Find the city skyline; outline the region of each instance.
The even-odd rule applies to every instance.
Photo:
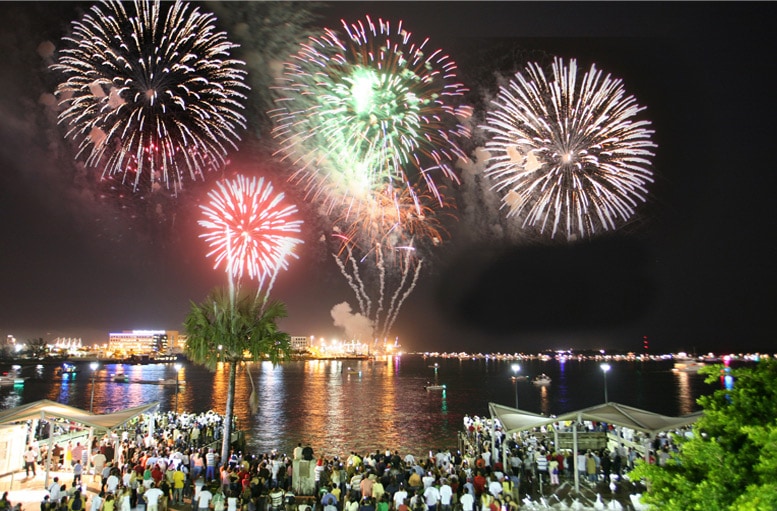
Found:
[[[378,2],[367,4],[334,2],[315,25],[337,28],[341,17],[351,22],[366,16],[401,19],[414,36],[430,36],[430,45],[444,50],[458,65],[458,72],[478,116],[494,90],[497,72],[507,78],[530,60],[576,59],[584,70],[592,64],[622,79],[627,93],[634,95],[652,124],[656,146],[648,197],[631,221],[609,235],[572,244],[520,236],[473,183],[483,164],[475,159],[482,135],[476,131],[467,151],[473,161],[455,165],[463,183],[452,187],[457,205],[454,217],[445,221],[449,239],[429,252],[423,275],[401,309],[391,335],[410,351],[536,351],[559,348],[639,350],[646,335],[655,351],[768,351],[774,344],[770,320],[777,307],[773,243],[775,174],[769,167],[775,102],[768,87],[776,44],[766,28],[774,7],[768,4],[682,4],[479,2]],[[227,172],[205,174],[203,182],[187,183],[177,201],[155,202],[151,196],[125,194],[97,187],[74,161],[75,152],[51,117],[50,98],[57,84],[45,43],[60,49],[66,29],[90,3],[1,3],[6,26],[0,35],[4,72],[0,84],[0,260],[3,268],[0,328],[17,339],[79,337],[91,344],[111,332],[144,328],[180,330],[191,301],[200,303],[214,287],[227,285],[222,271],[213,269],[197,223],[208,192],[233,171],[266,176],[298,204],[304,219],[298,256],[278,278],[271,297],[287,304],[288,316],[279,326],[293,336],[345,337],[348,312],[336,307],[345,303],[357,310],[352,290],[339,272],[329,247],[319,240],[328,226],[264,151],[257,151],[249,133],[242,133],[238,151],[229,151]]]

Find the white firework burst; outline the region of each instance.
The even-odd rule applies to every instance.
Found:
[[[230,51],[237,46],[228,41],[225,33],[215,30],[215,17],[183,2],[163,3],[157,1],[139,0],[129,3],[107,0],[95,6],[79,21],[73,22],[73,34],[63,39],[66,44],[53,68],[65,77],[56,90],[63,108],[58,120],[68,125],[67,134],[78,146],[78,159],[83,158],[88,166],[101,169],[103,176],[118,175],[136,188],[142,183],[152,187],[162,183],[178,187],[186,175],[193,179],[202,178],[205,171],[218,168],[224,164],[228,148],[236,149],[237,128],[245,128],[245,119],[241,113],[246,91],[244,63],[230,58]]]
[[[488,111],[483,129],[490,135],[486,146],[491,154],[486,173],[495,182],[494,187],[500,194],[508,216],[518,219],[522,227],[555,237],[560,234],[571,240],[614,229],[626,222],[648,195],[647,185],[653,181],[651,167],[654,147],[650,121],[635,119],[642,110],[634,97],[626,94],[621,80],[605,74],[594,65],[580,77],[575,59],[568,64],[556,57],[549,77],[537,63],[530,63],[523,73],[517,73],[507,86],[502,86]]]

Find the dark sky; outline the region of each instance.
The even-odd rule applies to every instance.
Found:
[[[336,2],[323,12],[322,25],[334,26],[341,16],[353,21],[368,14],[403,20],[408,31],[431,37],[430,46],[444,48],[459,65],[459,72],[475,100],[493,88],[494,73],[513,74],[528,58],[573,57],[586,69],[591,63],[623,79],[627,92],[636,96],[656,130],[655,183],[633,222],[612,235],[571,246],[523,239],[488,239],[482,226],[500,221],[464,212],[474,190],[458,189],[460,219],[451,229],[451,241],[436,250],[421,281],[402,309],[394,331],[408,350],[533,352],[548,348],[639,349],[646,335],[653,351],[776,351],[773,319],[777,312],[775,178],[775,40],[771,28],[777,9],[773,3],[423,2]],[[37,49],[44,40],[57,45],[81,3],[1,2],[3,25],[0,35],[0,332],[21,338],[81,337],[86,342],[106,342],[108,332],[136,328],[179,329],[191,301],[200,301],[224,279],[205,258],[206,246],[197,237],[197,205],[215,177],[191,186],[184,201],[157,207],[146,198],[109,195],[74,169],[73,156],[47,112],[45,99],[57,85]],[[306,244],[277,283],[272,296],[287,303],[289,316],[281,326],[292,335],[342,336],[329,313],[334,305],[354,298],[326,250],[318,244],[317,220],[306,218]],[[232,158],[237,164],[253,162],[246,147]]]

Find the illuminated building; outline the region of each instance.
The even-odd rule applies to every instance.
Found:
[[[114,354],[121,354],[126,356],[133,355],[165,355],[180,352],[182,347],[183,340],[177,331],[155,330],[134,330],[109,334],[108,351]]]

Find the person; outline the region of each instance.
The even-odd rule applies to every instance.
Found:
[[[27,450],[24,454],[24,459],[25,465],[26,477],[30,477],[30,470],[34,478],[36,475],[36,468],[35,466],[37,458],[37,455],[34,450],[32,445],[30,445]]]
[[[283,505],[283,500],[284,494],[283,490],[276,485],[272,489],[269,494],[270,503],[269,507],[271,511],[278,511],[282,509]]]
[[[75,490],[72,499],[69,500],[68,505],[68,509],[71,511],[81,511],[85,509],[86,497],[82,494],[80,490]]]
[[[115,511],[115,507],[116,503],[114,494],[113,493],[109,493],[105,498],[102,508],[102,511]]]
[[[8,492],[6,491],[0,499],[0,511],[9,511],[13,508],[9,500],[8,496]]]
[[[159,501],[163,494],[162,490],[156,487],[152,480],[149,488],[143,492],[143,498],[146,503],[146,511],[158,511],[159,505]]]
[[[462,507],[462,511],[473,511],[474,505],[474,497],[470,488],[466,486],[464,488],[464,492],[460,498],[459,501]]]
[[[93,496],[91,500],[90,507],[90,511],[100,511],[102,504],[104,500],[104,494],[105,493],[101,492]]]
[[[198,504],[198,510],[209,510],[211,500],[213,499],[213,495],[206,486],[203,486],[199,493]]]
[[[40,511],[52,511],[55,509],[54,505],[51,501],[49,495],[44,495],[43,499],[40,505]]]
[[[183,491],[185,486],[186,480],[186,474],[184,473],[181,465],[179,465],[175,471],[173,475],[173,502],[183,504]]]
[[[119,511],[131,511],[132,507],[132,490],[128,487],[124,487],[120,496],[119,501]]]
[[[99,476],[102,482],[102,473],[104,468],[107,461],[106,455],[99,451],[92,456],[92,461],[94,473],[93,481],[96,481]]]
[[[83,467],[81,463],[80,459],[77,459],[73,465],[73,479],[72,486],[75,486],[81,483]]]
[[[62,496],[61,491],[61,486],[58,477],[54,477],[52,482],[47,490],[48,490],[51,501],[54,506],[58,506],[61,500]]]

